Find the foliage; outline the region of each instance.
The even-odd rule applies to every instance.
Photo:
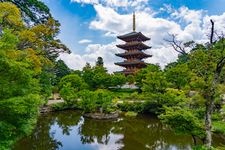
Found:
[[[117,86],[121,86],[125,84],[126,83],[126,79],[125,75],[117,73],[116,73],[112,75],[111,75],[110,79],[111,77],[111,85],[112,87]]]
[[[55,78],[54,78],[55,80],[53,84],[53,85],[57,85],[62,77],[63,77],[70,74],[71,73],[71,69],[69,68],[68,67],[64,62],[63,60],[58,60],[55,65],[54,68],[54,72]]]
[[[86,87],[86,85],[81,77],[75,74],[71,74],[64,76],[60,81],[59,86],[61,90],[64,86],[65,86],[69,84],[70,84],[70,85],[75,91],[79,91],[85,89]]]
[[[188,67],[189,66],[185,63],[183,64],[178,64],[165,70],[165,74],[167,81],[170,81],[168,82],[172,83],[172,87],[175,88],[181,89],[185,87],[186,86],[188,86],[189,81],[190,83],[192,73]]]
[[[166,107],[165,109],[165,113],[160,115],[160,119],[165,123],[169,125],[176,133],[181,134],[189,134],[193,136],[199,137],[200,139],[204,138],[205,134],[204,131],[203,124],[194,114],[192,110],[186,108],[182,108],[178,106],[174,107]]]
[[[23,27],[23,25],[20,12],[18,8],[14,5],[13,5],[10,3],[1,3],[0,6],[0,26],[5,27],[16,29]]]
[[[146,109],[145,108],[145,104],[143,103],[136,102],[130,103],[132,102],[128,102],[124,101],[126,102],[120,103],[118,104],[118,108],[122,111],[126,112],[133,111],[131,112],[141,113],[145,111]]]
[[[11,2],[17,6],[21,11],[23,15],[23,19],[28,22],[41,23],[45,22],[47,19],[51,17],[50,11],[48,7],[42,2],[38,0],[0,0],[0,2]]]
[[[98,57],[96,62],[96,66],[104,66],[103,58],[102,57]]]
[[[57,103],[52,105],[51,108],[55,111],[59,111],[68,109],[75,108],[74,105],[69,105],[63,102],[61,103]]]
[[[51,93],[53,73],[54,56],[63,50],[67,50],[65,46],[60,41],[56,39],[56,36],[59,32],[59,23],[50,17],[44,24],[34,25],[30,27],[25,26],[21,16],[21,12],[14,4],[1,1],[0,6],[0,27],[1,31],[0,36],[0,110],[1,108],[0,117],[0,149],[9,149],[16,140],[30,133],[35,124],[38,113],[38,109],[41,104],[43,104],[42,99],[47,99]],[[26,8],[29,4],[29,9],[34,9],[25,11],[27,12],[31,11],[34,15],[38,16],[36,13],[48,8],[41,2],[33,0],[27,1],[12,1],[15,3],[24,8]],[[46,7],[38,10],[37,7]]]
[[[110,75],[105,68],[101,65],[97,65],[93,67],[88,63],[87,63],[85,67],[83,69],[81,75],[85,82],[86,83],[88,84],[90,90],[105,89],[109,89],[109,87],[117,86],[121,86],[124,82],[125,84],[125,79],[124,75],[118,74]]]
[[[129,111],[125,113],[125,116],[130,117],[136,117],[137,115],[137,113],[132,111]]]
[[[128,75],[126,78],[128,83],[131,84],[133,84],[135,82],[135,78],[134,75]]]
[[[40,98],[38,95],[34,95],[30,94],[31,95],[16,97],[5,99],[0,101],[0,107],[1,111],[0,113],[1,117],[0,124],[0,133],[1,131],[0,138],[0,144],[2,149],[8,149],[10,144],[11,146],[18,138],[29,134],[33,128],[36,121],[37,116],[38,112],[38,107],[41,103]]]
[[[160,69],[160,67],[156,65],[150,64],[149,63],[147,67],[142,69],[139,71],[138,72],[135,76],[135,81],[137,86],[141,88],[142,86],[143,88],[143,82],[146,78],[148,73],[151,72],[159,71]]]
[[[221,121],[214,121],[213,124],[213,131],[217,133],[221,133],[225,135],[225,122]]]
[[[164,93],[169,84],[164,74],[161,70],[157,69],[158,70],[150,71],[146,74],[146,78],[142,81],[143,87],[142,85],[142,90],[143,92],[154,93]]]
[[[64,76],[60,81],[59,85],[60,93],[60,94],[64,100],[68,103],[68,105],[72,104],[76,101],[78,97],[77,96],[77,92],[81,91],[82,90],[87,89],[87,85],[80,76],[79,76],[75,74],[71,74]]]
[[[79,97],[81,98],[81,108],[86,112],[101,112],[108,113],[114,111],[115,106],[114,105],[112,102],[113,97],[112,93],[106,90],[98,90],[93,92],[93,91],[84,90],[79,93]]]
[[[18,45],[18,49],[22,49],[31,48],[39,51],[39,54],[44,56],[53,61],[54,60],[58,57],[59,53],[65,52],[70,53],[70,50],[63,44],[62,44],[60,40],[56,38],[60,30],[60,28],[59,30],[60,25],[57,21],[51,18],[49,18],[45,23],[41,24],[39,24],[30,28],[28,28],[19,32],[19,36],[20,42]]]
[[[125,89],[115,88],[111,88],[110,90],[113,94],[114,96],[122,100],[129,99],[131,98],[132,93],[136,93],[136,90],[132,89]]]

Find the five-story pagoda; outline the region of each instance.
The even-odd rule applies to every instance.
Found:
[[[116,65],[121,66],[126,68],[121,72],[124,73],[126,75],[133,74],[139,70],[140,69],[146,67],[147,64],[141,59],[147,58],[152,56],[143,52],[143,50],[145,50],[151,48],[143,43],[144,42],[148,40],[150,40],[151,39],[145,36],[140,32],[136,32],[135,29],[135,13],[133,13],[133,32],[123,35],[117,37],[125,42],[125,44],[116,45],[117,47],[122,49],[126,51],[123,53],[115,54],[116,56],[121,57],[125,59],[123,62],[119,62],[115,63]]]

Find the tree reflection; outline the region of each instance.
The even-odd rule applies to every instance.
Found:
[[[63,147],[63,143],[57,139],[55,137],[56,130],[51,131],[52,127],[57,124],[62,130],[63,134],[69,135],[70,133],[70,127],[75,126],[79,123],[80,118],[80,114],[76,112],[70,112],[72,113],[66,112],[62,112],[58,113],[52,113],[45,115],[40,116],[38,120],[37,125],[34,131],[33,130],[33,134],[25,138],[20,141],[15,145],[15,149],[20,150],[47,150],[54,150],[59,149]]]
[[[114,128],[118,130],[112,130],[113,133],[119,133],[125,135],[123,136],[125,137],[118,142],[123,143],[124,147],[122,148],[123,150],[138,149],[171,149],[171,145],[175,145],[178,149],[187,149],[187,147],[189,147],[191,142],[191,138],[189,137],[180,136],[176,135],[167,128],[162,125],[158,119],[154,117],[144,116],[139,116],[135,118],[124,118],[120,121],[119,121],[115,124],[120,127]],[[179,138],[181,139],[183,140],[179,140]]]
[[[161,124],[159,120],[153,117],[149,116],[126,117],[123,117],[116,120],[97,120],[85,118],[82,117],[81,114],[74,111],[66,111],[64,112],[60,112],[49,114],[45,116],[41,116],[38,121],[37,126],[35,130],[32,135],[22,140],[17,144],[15,149],[20,150],[37,150],[41,149],[45,150],[66,149],[97,149],[118,149],[128,150],[132,149],[190,149],[192,141],[190,136],[180,136],[176,135],[170,130],[166,127]]]
[[[97,120],[85,118],[83,121],[83,123],[79,128],[78,134],[79,133],[81,137],[81,140],[82,144],[90,144],[95,142],[95,139],[99,144],[103,144],[107,145],[110,139],[109,133],[110,135],[111,131],[111,130],[113,127],[114,126],[112,121],[101,120]]]
[[[36,128],[35,129],[32,135],[21,140],[15,147],[19,150],[26,150],[30,149],[34,150],[43,149],[53,150],[58,149],[63,146],[61,142],[56,139],[54,139],[54,132],[50,133],[49,133],[51,126],[55,123],[56,119],[56,117],[54,117],[51,115],[45,115],[47,116],[43,116],[39,117]]]
[[[75,126],[79,123],[81,116],[79,113],[76,113],[71,111],[71,113],[66,112],[62,112],[58,114],[57,115],[57,123],[58,125],[62,130],[63,135],[70,135],[71,129],[72,131],[71,127]]]

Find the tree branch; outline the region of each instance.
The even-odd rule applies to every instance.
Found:
[[[213,40],[214,32],[214,22],[211,18],[210,20],[211,24],[211,29],[210,42],[211,46],[213,44]]]
[[[176,52],[181,53],[179,54],[187,55],[187,52],[185,51],[185,47],[181,41],[176,40],[176,35],[174,34],[170,34],[168,35],[172,38],[170,39],[163,39],[167,42],[170,43],[170,44]]]

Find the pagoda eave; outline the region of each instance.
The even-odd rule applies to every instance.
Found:
[[[117,47],[125,50],[133,50],[131,49],[144,50],[152,48],[142,43],[133,43],[135,44],[131,43],[133,44],[124,44],[116,45]]]
[[[140,41],[146,41],[151,39],[145,36],[140,32],[132,32],[124,35],[118,36],[116,37],[126,42],[135,41],[133,40]]]
[[[152,57],[152,55],[149,55],[142,52],[138,53],[122,53],[114,54],[117,56],[123,58],[128,58],[132,56],[134,56],[140,59],[142,59]]]
[[[139,68],[141,68],[147,66],[147,64],[145,62],[141,61],[142,62],[138,62],[132,61],[134,62],[118,62],[114,64],[116,65],[124,67],[131,66],[135,66]]]

